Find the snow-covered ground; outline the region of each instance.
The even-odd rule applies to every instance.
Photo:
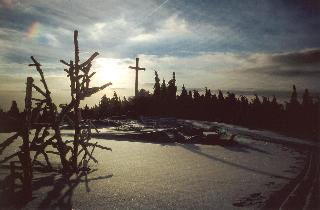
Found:
[[[189,123],[193,125],[194,126],[204,128],[210,128],[211,126],[215,126],[225,130],[231,133],[249,137],[256,140],[266,141],[276,143],[288,145],[297,146],[315,147],[320,148],[320,139],[317,141],[313,141],[290,137],[280,134],[276,132],[264,130],[258,130],[250,129],[245,127],[234,125],[222,123],[212,122],[203,121],[187,120],[181,120],[181,121]]]
[[[74,178],[70,185],[66,185],[61,176],[51,176],[41,179],[36,175],[37,182],[33,200],[24,206],[25,209],[31,209],[52,206],[59,208],[88,209],[240,209],[256,209],[262,207],[272,192],[279,190],[291,180],[297,176],[304,166],[307,152],[282,144],[277,144],[270,141],[257,141],[257,136],[263,136],[267,134],[253,131],[250,138],[250,130],[246,130],[246,135],[237,135],[236,140],[239,144],[231,146],[227,146],[173,143],[163,144],[122,141],[117,141],[110,138],[106,140],[103,134],[92,140],[112,148],[113,152],[96,150],[95,155],[99,161],[98,165],[91,163],[92,168],[97,169],[85,177]],[[244,128],[219,124],[220,128],[233,132]],[[187,122],[201,127],[210,126],[208,122],[190,121]],[[9,134],[0,134],[1,141]],[[111,132],[107,128],[99,130],[105,132]],[[1,178],[5,175],[5,171],[0,171]],[[272,135],[269,140],[276,137]]]

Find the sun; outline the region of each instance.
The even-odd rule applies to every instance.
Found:
[[[96,72],[95,78],[97,81],[102,83],[111,82],[114,84],[121,84],[126,80],[124,72],[127,68],[121,61],[120,59],[108,58],[97,58],[95,62],[93,68]]]

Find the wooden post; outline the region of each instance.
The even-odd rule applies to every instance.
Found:
[[[78,76],[79,76],[79,53],[78,36],[78,32],[76,29],[74,32],[74,51],[75,55],[74,74],[74,80],[76,88],[75,89],[75,104],[73,108],[74,108],[74,124],[75,130],[73,146],[73,157],[72,161],[73,169],[77,174],[78,172],[78,163],[77,165],[78,159],[78,151],[80,138],[81,132],[80,124],[81,120],[80,117],[80,113],[81,111],[79,107],[80,103],[80,93],[81,95],[80,87],[81,89],[80,84]]]
[[[23,136],[23,141],[21,158],[22,158],[21,162],[23,170],[23,191],[26,197],[26,199],[31,199],[32,197],[32,167],[30,155],[29,133],[31,127],[31,123],[32,95],[32,89],[33,81],[34,81],[32,77],[28,77],[27,80],[26,88],[25,107],[25,124]]]
[[[140,68],[139,65],[139,58],[136,58],[136,65],[135,67],[131,66],[129,66],[129,68],[134,69],[136,71],[135,80],[135,97],[139,96],[138,95],[138,71],[140,70],[144,70],[145,72],[145,68]]]

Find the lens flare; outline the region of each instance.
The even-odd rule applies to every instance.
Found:
[[[29,39],[33,39],[37,37],[40,31],[40,24],[37,22],[33,22],[28,28],[26,34],[27,38]]]

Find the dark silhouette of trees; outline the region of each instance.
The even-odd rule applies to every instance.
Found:
[[[312,106],[312,98],[309,94],[309,93],[308,89],[305,89],[305,91],[303,95],[302,101],[302,105],[306,107],[310,106],[311,104]]]
[[[173,72],[173,75],[171,80],[169,80],[167,88],[167,96],[166,94],[167,102],[167,109],[165,110],[167,115],[170,116],[174,116],[176,112],[176,95],[177,89],[175,76],[175,72]]]
[[[165,100],[167,95],[167,88],[164,78],[163,81],[161,85],[160,92],[160,96],[162,100]]]
[[[188,93],[184,85],[185,84],[183,84],[180,96],[181,101],[182,100],[187,100],[188,96]]]
[[[294,105],[299,104],[298,99],[297,93],[295,85],[293,85],[293,91],[291,96],[290,103]]]
[[[113,97],[111,99],[110,104],[111,108],[110,106],[110,112],[114,114],[115,115],[120,115],[121,113],[121,100],[118,96],[116,92],[114,91]]]
[[[290,100],[289,102],[286,102],[286,119],[288,124],[291,129],[292,127],[292,132],[297,133],[303,132],[302,131],[302,127],[300,124],[302,120],[302,117],[301,106],[298,100],[298,96],[297,91],[295,85],[293,85],[293,89]]]
[[[126,101],[122,101],[114,95],[111,99],[105,96],[102,97],[98,107],[91,109],[98,109],[100,114],[98,118],[104,118],[119,114],[124,115],[128,115],[128,117],[138,117],[141,115],[163,117],[176,117],[188,119],[206,120],[229,123],[235,124],[258,129],[269,129],[287,133],[296,136],[300,136],[314,138],[317,134],[318,125],[319,99],[312,98],[307,88],[303,93],[301,103],[299,101],[298,93],[295,85],[293,85],[292,93],[285,105],[280,104],[275,96],[271,98],[263,96],[259,96],[256,94],[251,98],[242,95],[238,96],[231,92],[224,93],[220,90],[216,93],[212,93],[210,89],[206,88],[202,91],[196,90],[189,90],[183,85],[179,94],[177,94],[176,77],[175,72],[167,85],[164,78],[160,86],[160,79],[157,71],[155,71],[155,82],[152,94],[144,90],[140,90],[138,96]],[[116,110],[105,108],[115,106],[110,104],[120,104]]]
[[[176,87],[175,81],[176,83],[175,76],[175,72],[173,72],[173,76],[171,80],[169,80],[167,88],[167,95],[168,101],[172,102],[171,103],[175,101],[176,99],[177,85]]]
[[[148,91],[144,89],[140,89],[138,93],[138,96],[141,97],[151,97],[152,96],[149,91]]]
[[[17,118],[19,117],[19,112],[20,114],[17,103],[15,100],[13,100],[10,108],[8,112],[8,115],[12,117]]]
[[[155,98],[159,98],[160,96],[161,91],[160,88],[161,88],[160,85],[160,79],[159,79],[157,71],[155,71],[155,78],[154,91],[153,95]]]
[[[192,108],[192,96],[193,95],[189,96],[188,92],[183,84],[180,95],[177,96],[177,111],[176,116],[178,117],[182,117],[189,118]]]
[[[110,100],[106,95],[102,95],[104,96],[102,97],[99,103],[99,107],[98,111],[99,115],[98,116],[103,119],[104,118],[108,117],[110,115],[109,110],[110,104]]]
[[[19,109],[17,103],[15,100],[13,100],[10,109],[6,112],[4,112],[1,108],[0,111],[0,132],[12,132],[17,130],[21,128],[23,125],[24,112],[21,112],[20,114]]]

